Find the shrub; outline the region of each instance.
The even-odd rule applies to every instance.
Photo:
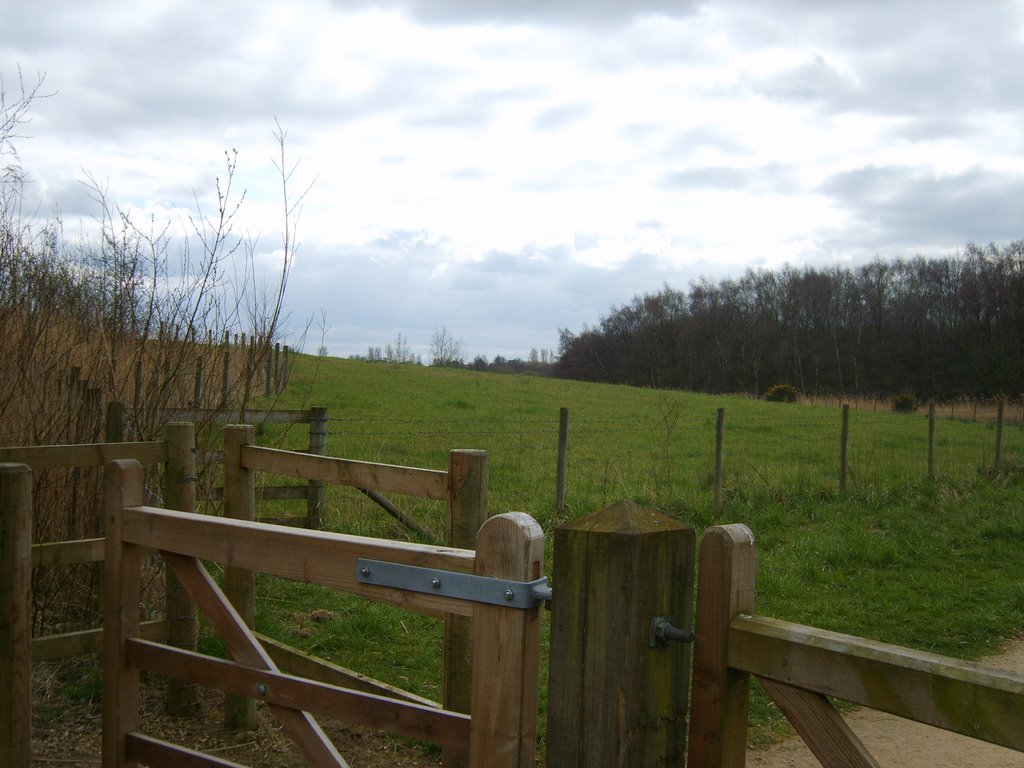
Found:
[[[894,397],[892,403],[892,408],[895,413],[915,413],[918,407],[918,402],[915,396],[910,393],[902,393]]]
[[[797,401],[799,392],[792,384],[777,384],[768,389],[765,394],[765,400],[772,402],[781,402],[792,403]]]

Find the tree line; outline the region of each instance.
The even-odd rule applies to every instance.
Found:
[[[804,393],[886,397],[907,392],[920,399],[982,398],[1021,395],[1024,386],[1024,239],[1003,246],[968,244],[962,252],[950,257],[876,260],[856,268],[785,267],[776,271],[748,269],[742,277],[714,283],[705,279],[691,283],[687,292],[665,286],[658,292],[637,296],[579,332],[560,329],[560,347],[554,375],[566,378],[713,393],[744,392],[759,396],[775,384],[791,384]]]

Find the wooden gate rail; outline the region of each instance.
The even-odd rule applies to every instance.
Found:
[[[709,528],[702,541],[698,596],[689,763],[692,768],[742,766],[745,760],[749,677],[754,674],[823,766],[877,766],[875,761],[827,697],[840,699],[1024,752],[1024,674],[815,628],[753,615],[755,558],[753,534],[743,525]]]
[[[533,765],[536,733],[540,608],[520,609],[480,604],[444,595],[418,593],[358,582],[355,561],[365,558],[520,581],[539,579],[543,558],[543,532],[528,515],[515,513],[493,517],[481,528],[476,551],[285,528],[239,520],[215,518],[143,506],[141,467],[134,461],[115,461],[107,466],[103,497],[107,526],[105,591],[103,765],[112,768],[143,760],[152,765],[227,765],[223,762],[137,733],[139,672],[143,668],[266,701],[314,766],[346,766],[310,713],[324,714],[433,742],[467,753],[470,767],[523,768]],[[471,616],[474,645],[473,703],[470,715],[304,679],[282,672],[199,561],[204,559],[342,590],[412,610]],[[206,614],[223,641],[232,661],[213,658],[140,639],[138,603],[142,552],[156,548]]]

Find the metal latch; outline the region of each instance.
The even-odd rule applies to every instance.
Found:
[[[551,590],[547,585],[547,577],[528,582],[521,582],[369,559],[359,558],[356,565],[356,576],[359,583],[387,587],[428,594],[438,594],[447,597],[494,605],[524,609],[534,608],[541,602],[551,600]]]
[[[672,616],[656,616],[651,619],[650,625],[648,647],[653,648],[668,645],[668,641],[673,640],[685,643],[693,643],[695,636],[691,630],[674,627],[671,622]]]

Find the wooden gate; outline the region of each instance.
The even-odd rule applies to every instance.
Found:
[[[357,560],[361,558],[521,582],[536,581],[543,567],[543,531],[529,515],[513,513],[491,517],[480,530],[476,550],[455,549],[279,527],[143,506],[143,472],[137,461],[121,460],[107,464],[105,481],[106,555],[104,610],[103,765],[108,768],[133,764],[227,766],[228,762],[139,733],[139,680],[143,669],[264,701],[314,766],[347,766],[314,717],[324,715],[465,751],[470,768],[526,768],[535,762],[540,616],[539,606],[520,608],[364,583],[357,576]],[[469,715],[318,682],[281,672],[201,563],[205,560],[326,586],[427,614],[447,613],[471,617],[474,651],[471,711]],[[142,639],[139,635],[139,603],[142,555],[156,549],[188,590],[222,640],[232,660],[216,658]]]

